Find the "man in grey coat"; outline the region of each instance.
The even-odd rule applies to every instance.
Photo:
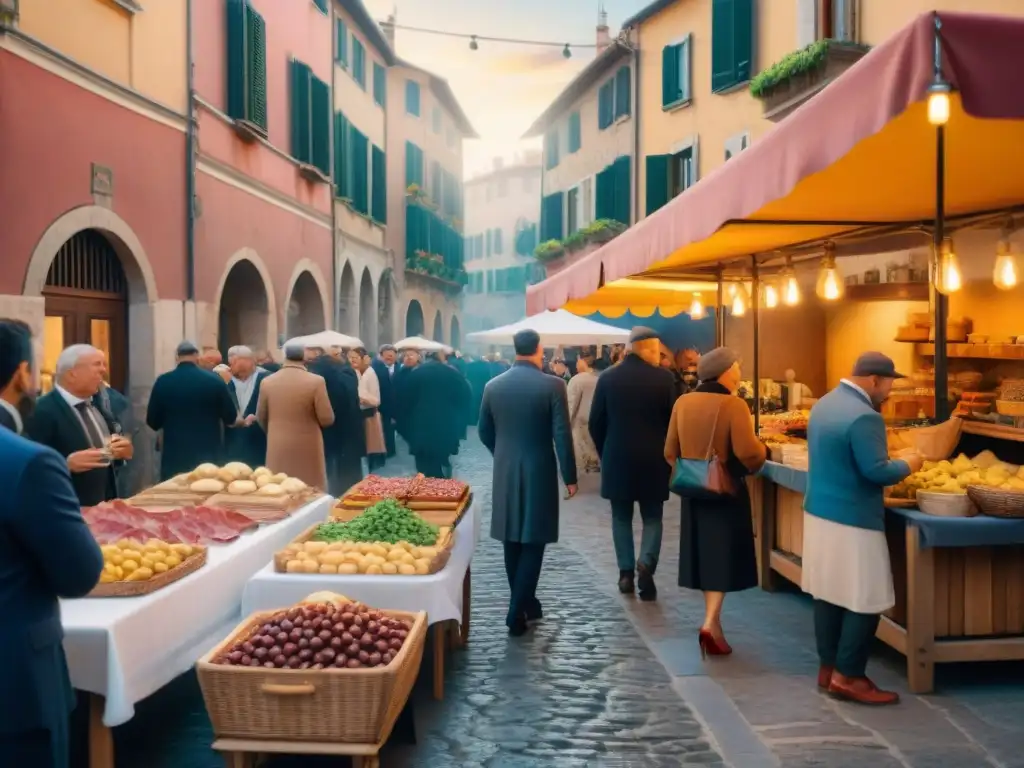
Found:
[[[506,622],[512,637],[526,633],[528,621],[542,618],[542,607],[536,596],[545,546],[558,540],[560,499],[558,482],[559,468],[570,498],[577,492],[576,464],[569,421],[566,385],[560,378],[544,374],[541,369],[543,353],[539,336],[534,330],[521,330],[513,338],[517,359],[511,368],[487,383],[483,393],[478,428],[480,439],[494,457],[493,472],[491,537],[503,543],[505,564],[511,595]]]

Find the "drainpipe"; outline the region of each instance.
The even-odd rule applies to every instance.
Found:
[[[331,215],[331,292],[330,299],[332,303],[332,323],[335,329],[340,331],[340,294],[337,245],[337,230],[336,209],[334,198],[333,172],[332,180],[329,184],[329,196]],[[329,134],[332,160],[336,149],[334,138],[335,122],[335,110],[334,97],[336,85],[336,64],[334,58],[334,48],[335,20],[332,12],[330,34],[332,42],[331,52],[331,95],[330,124]],[[336,167],[332,161],[331,169]]]
[[[632,41],[633,77],[634,84],[633,91],[634,96],[633,115],[634,136],[633,147],[634,160],[633,165],[633,181],[634,185],[633,204],[633,224],[638,223],[641,217],[640,202],[640,190],[641,178],[640,169],[643,159],[640,154],[640,134],[641,106],[640,93],[641,89],[640,70],[640,29],[638,25],[635,29],[636,40]],[[632,38],[631,33],[626,39]]]
[[[195,218],[196,174],[195,104],[192,26],[192,0],[186,0],[186,24],[187,34],[186,41],[187,91],[188,95],[187,112],[186,153],[186,299],[195,306]],[[187,325],[183,329],[183,338],[187,336]]]

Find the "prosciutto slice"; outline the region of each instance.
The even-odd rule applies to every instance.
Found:
[[[102,544],[112,543],[122,539],[143,541],[154,538],[171,543],[206,544],[227,543],[235,540],[246,530],[257,524],[241,514],[218,508],[204,505],[157,511],[131,505],[121,500],[115,500],[92,507],[82,509],[82,514],[98,542]]]

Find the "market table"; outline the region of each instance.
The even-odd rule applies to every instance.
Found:
[[[372,606],[411,612],[425,611],[434,630],[434,695],[437,700],[443,698],[443,677],[446,622],[457,621],[465,636],[468,631],[470,610],[470,564],[481,530],[480,506],[474,502],[456,527],[454,546],[446,567],[437,573],[423,576],[313,574],[277,573],[272,562],[263,567],[245,586],[242,602],[243,615],[290,606],[318,591],[332,591]]]
[[[87,598],[61,601],[62,621],[65,633],[64,646],[73,687],[90,693],[90,768],[114,768],[111,728],[126,722],[134,716],[134,705],[193,667],[196,660],[222,639],[240,620],[240,603],[247,579],[270,560],[274,553],[315,522],[326,518],[334,500],[326,495],[307,504],[285,520],[245,534],[230,544],[209,546],[207,564],[198,571],[151,594],[125,598]]]
[[[877,636],[908,658],[908,684],[913,693],[927,693],[934,689],[935,663],[974,661],[1024,660],[1024,520],[1010,520],[985,516],[953,518],[928,515],[916,509],[886,509],[886,528],[897,603],[881,620]],[[768,461],[762,473],[761,504],[754,510],[761,566],[761,587],[771,590],[775,573],[799,586],[802,554],[803,496],[806,489],[807,472]]]

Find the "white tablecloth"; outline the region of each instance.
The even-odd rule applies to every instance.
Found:
[[[475,502],[464,516],[457,529],[453,551],[445,568],[437,573],[424,576],[310,574],[277,574],[271,562],[246,584],[242,602],[243,614],[287,607],[316,592],[326,590],[342,594],[371,606],[411,612],[426,611],[430,624],[450,620],[462,621],[462,591],[464,578],[472,557],[480,531],[480,508]]]
[[[193,666],[196,660],[222,640],[241,619],[240,603],[244,586],[254,572],[272,560],[273,555],[310,526],[327,518],[334,500],[327,495],[303,507],[287,519],[246,534],[232,544],[210,546],[207,563],[202,569],[152,594],[135,598],[91,598],[61,601],[61,610],[65,636],[64,645],[74,688],[106,696],[104,723],[111,727],[127,722],[134,715],[134,704],[163,687]]]

